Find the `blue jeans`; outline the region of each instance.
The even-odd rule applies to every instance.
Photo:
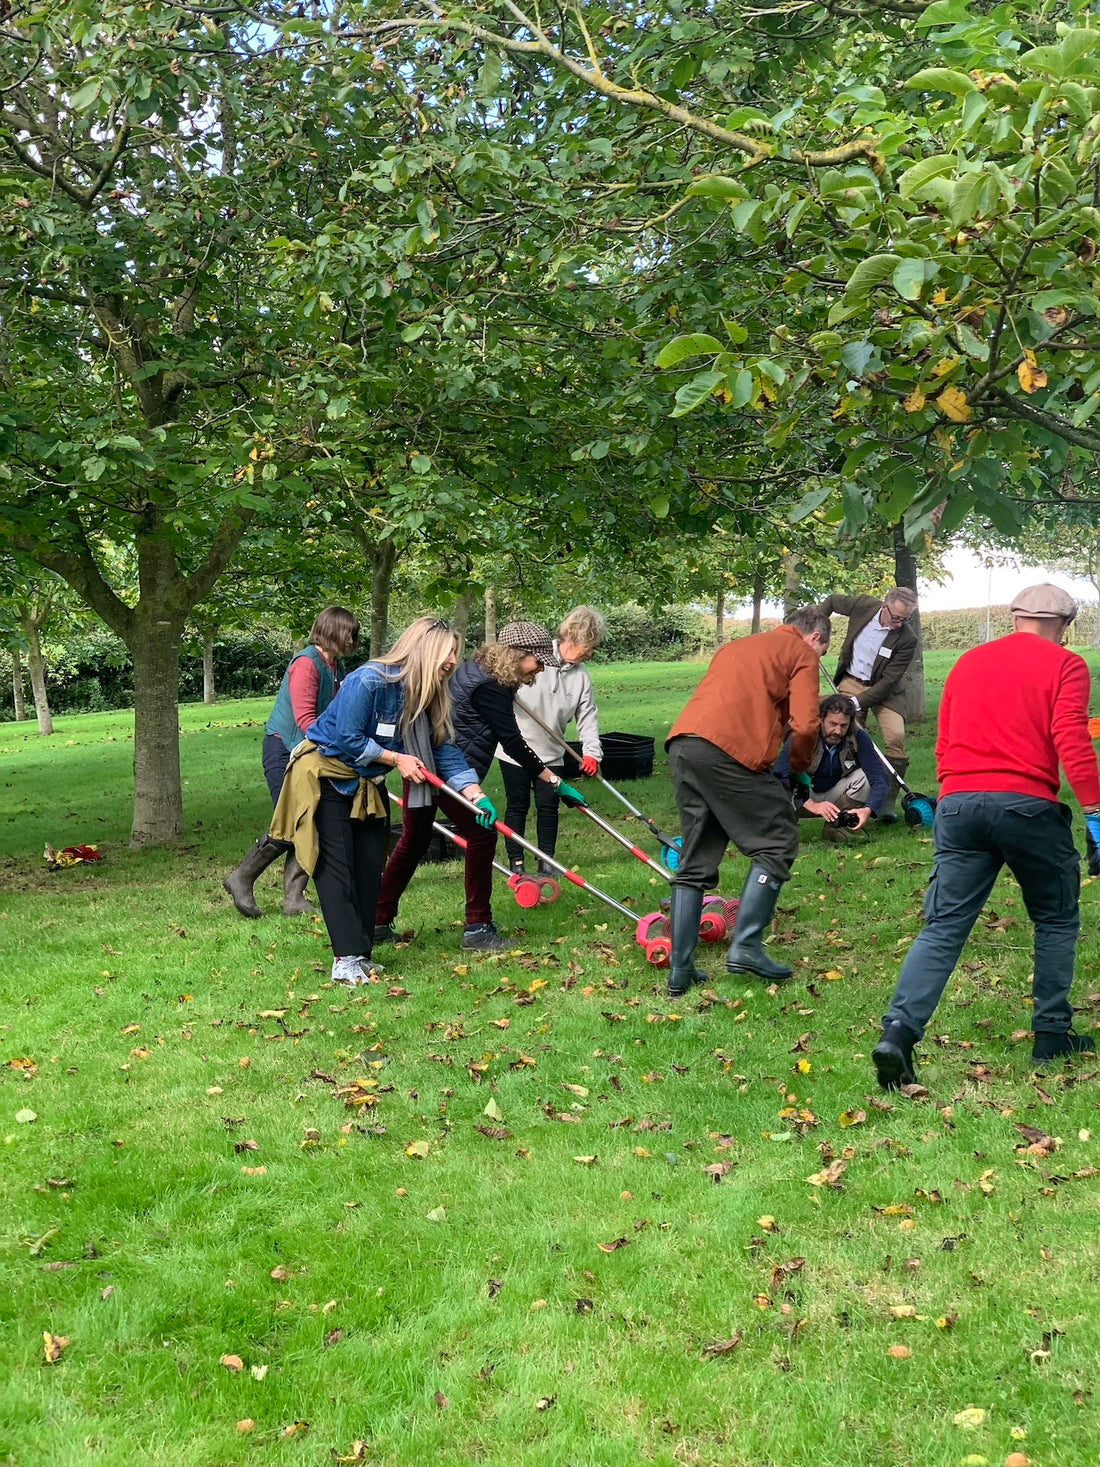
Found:
[[[1072,837],[1072,815],[1066,804],[1003,791],[950,794],[939,801],[935,814],[933,872],[924,900],[925,925],[906,955],[884,1023],[899,1022],[920,1038],[933,1015],[971,929],[983,909],[1002,866],[1007,865],[1018,882],[1034,929],[1033,1030],[1064,1033],[1073,1021],[1069,999],[1079,927],[1079,855]]]

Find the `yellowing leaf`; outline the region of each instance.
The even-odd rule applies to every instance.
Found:
[[[804,1057],[797,1061],[796,1068],[799,1074],[806,1075],[812,1073],[812,1062],[808,1059]]]
[[[943,358],[932,368],[932,375],[936,377],[941,377],[952,371],[958,364],[958,358],[953,356]]]
[[[498,1122],[503,1121],[503,1114],[494,1097],[489,1100],[482,1113],[491,1120]]]
[[[220,1358],[219,1362],[223,1367],[232,1372],[236,1373],[243,1370],[244,1364],[243,1360],[238,1355],[232,1354],[225,1354]]]
[[[408,1143],[405,1149],[405,1155],[413,1159],[423,1159],[427,1157],[431,1148],[431,1143],[426,1140],[415,1140]]]
[[[912,1305],[896,1305],[891,1308],[891,1315],[896,1319],[911,1319],[916,1317],[916,1308]]]
[[[440,1223],[446,1220],[447,1215],[445,1207],[440,1206],[426,1213],[426,1219],[435,1223]]]
[[[973,1430],[983,1425],[986,1418],[986,1412],[983,1408],[968,1407],[955,1414],[952,1419],[954,1425],[967,1430]]]
[[[926,401],[925,395],[921,389],[917,386],[903,401],[903,408],[908,413],[915,413],[920,411],[924,408]]]
[[[60,1358],[64,1350],[70,1345],[71,1341],[68,1337],[54,1335],[48,1331],[43,1331],[43,1339],[45,1363],[50,1364],[56,1363]]]
[[[1025,358],[1019,365],[1017,369],[1017,376],[1021,386],[1025,393],[1031,394],[1047,385],[1048,377],[1046,371],[1038,366],[1035,353],[1029,350],[1025,354]]]
[[[766,1232],[778,1232],[778,1225],[773,1215],[763,1215],[758,1220],[758,1226]]]
[[[549,980],[542,978],[536,978],[528,985],[527,992],[534,993],[547,986]]]
[[[590,1155],[578,1155],[573,1157],[573,1162],[584,1165],[590,1166],[596,1163],[598,1159],[598,1155],[592,1154]]]
[[[943,390],[936,400],[937,407],[952,421],[961,423],[969,420],[972,414],[972,409],[963,392],[957,387],[950,385]]]
[[[28,1108],[24,1108],[15,1113],[15,1118],[16,1122],[22,1124],[33,1124],[37,1119],[37,1113]]]
[[[862,1108],[847,1110],[840,1115],[838,1122],[841,1128],[846,1128],[857,1125],[862,1124],[866,1121],[866,1113]]]
[[[843,979],[844,975],[843,971],[838,969],[832,969],[827,971],[823,974],[824,978],[829,981],[839,981]]]
[[[585,1087],[578,1084],[563,1083],[561,1088],[578,1097],[585,1098],[589,1095],[589,1090]]]

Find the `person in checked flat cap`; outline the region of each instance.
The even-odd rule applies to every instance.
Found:
[[[873,1057],[880,1085],[887,1090],[915,1081],[913,1050],[924,1034],[961,952],[1003,866],[1007,865],[1019,884],[1034,931],[1033,998],[1033,1060],[1042,1061],[1096,1047],[1093,1038],[1073,1033],[1070,998],[1079,925],[1079,855],[1072,836],[1072,810],[1059,801],[1060,766],[1082,806],[1088,832],[1100,838],[1100,774],[1088,731],[1090,676],[1084,659],[1061,644],[1078,608],[1070,595],[1051,583],[1025,587],[1011,603],[1014,632],[963,654],[948,677],[940,707],[936,755],[941,792],[935,815],[933,869],[924,904],[924,925],[905,958]]]

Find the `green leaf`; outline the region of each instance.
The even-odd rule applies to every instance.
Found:
[[[922,29],[940,25],[946,25],[971,19],[967,9],[968,0],[935,0],[919,16],[914,23],[917,29]]]
[[[956,494],[949,500],[940,519],[938,530],[941,537],[946,537],[962,526],[974,509],[975,499],[974,493],[968,490]]]
[[[842,486],[842,497],[844,508],[844,521],[845,529],[850,532],[861,527],[868,520],[868,508],[864,497],[857,485],[845,482]]]
[[[902,260],[895,269],[891,277],[894,288],[906,300],[915,301],[920,299],[923,285],[937,273],[938,267],[935,261],[919,258],[907,258]]]
[[[874,289],[891,275],[902,259],[897,254],[883,254],[866,258],[858,264],[848,280],[844,294],[844,305],[850,305],[866,300]]]
[[[496,50],[488,50],[485,54],[485,59],[478,73],[477,82],[477,93],[483,98],[493,97],[497,92],[500,86],[502,71],[501,55]]]
[[[913,198],[918,190],[929,181],[954,171],[958,162],[954,155],[940,154],[924,158],[903,172],[897,180],[898,192],[902,198]]]
[[[710,175],[694,179],[685,192],[687,196],[699,196],[738,201],[748,198],[748,193],[744,186],[735,179],[720,175]]]
[[[983,193],[989,180],[980,171],[963,175],[955,183],[949,213],[950,223],[957,228],[969,222],[983,212]]]
[[[83,460],[83,467],[86,480],[90,482],[98,481],[108,466],[108,461],[101,456],[96,455]]]
[[[788,516],[788,522],[793,525],[805,519],[825,502],[833,492],[832,484],[809,492],[803,498],[794,508]]]
[[[918,72],[904,83],[905,88],[932,91],[941,91],[957,96],[978,91],[973,80],[966,74],[946,68],[931,67]]]
[[[722,350],[722,343],[712,336],[700,333],[694,333],[676,337],[665,345],[655,359],[655,365],[659,368],[667,368],[687,359],[695,356],[716,354]]]
[[[715,370],[710,370],[697,375],[689,382],[680,387],[675,396],[676,405],[671,414],[672,418],[684,416],[694,410],[712,394],[715,389],[726,380],[726,373]]]
[[[670,509],[670,502],[667,496],[659,495],[650,500],[650,509],[655,518],[660,519],[666,518]]]
[[[861,377],[866,369],[874,353],[874,345],[867,341],[860,341],[847,343],[841,350],[841,360],[855,378]]]
[[[743,408],[751,399],[753,387],[753,377],[752,372],[743,368],[729,376],[729,387],[732,397],[730,406],[735,409]]]
[[[75,111],[82,111],[87,109],[98,99],[101,89],[101,82],[97,80],[86,83],[69,97],[69,107]]]

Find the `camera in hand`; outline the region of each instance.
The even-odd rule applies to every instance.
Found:
[[[855,811],[840,811],[834,824],[839,828],[854,829],[858,827],[859,823],[859,817]]]

